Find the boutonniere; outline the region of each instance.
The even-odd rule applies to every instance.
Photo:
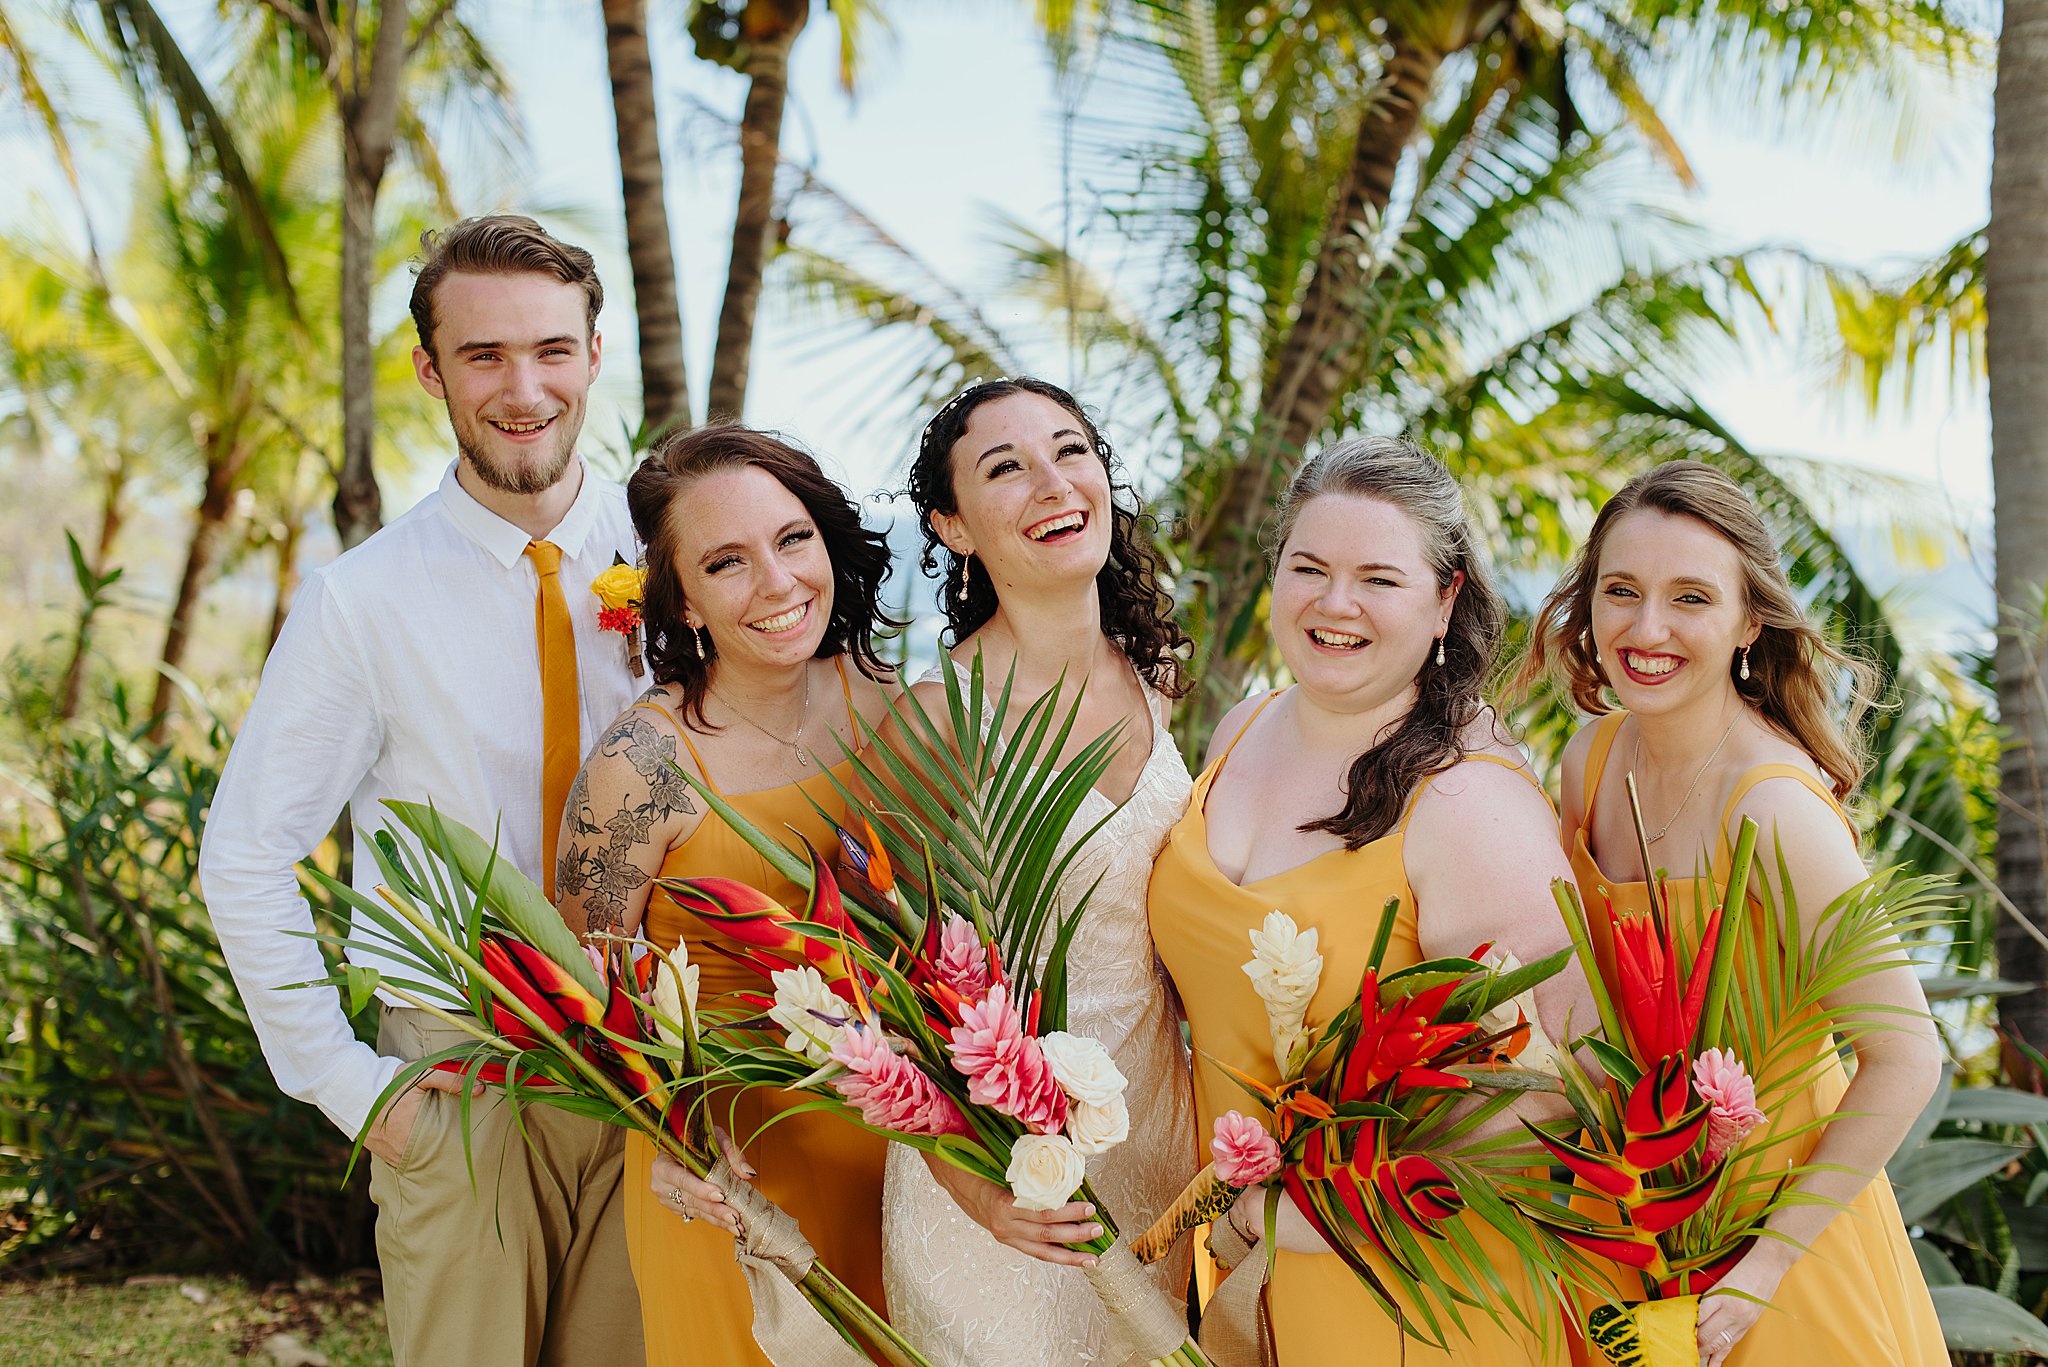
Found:
[[[644,673],[639,630],[642,624],[641,607],[645,581],[645,571],[627,562],[615,553],[615,564],[591,581],[590,590],[600,601],[599,624],[602,630],[617,632],[626,638],[629,655],[629,666],[636,677]]]

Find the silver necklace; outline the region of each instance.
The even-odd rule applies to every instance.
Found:
[[[733,703],[731,699],[715,688],[711,690],[728,709],[754,729],[771,740],[790,749],[801,767],[811,767],[809,754],[800,746],[808,717],[812,688],[811,671],[807,662],[805,669],[805,694],[798,727],[793,738],[786,740],[767,729],[746,712]]]
[[[1706,770],[1719,755],[1742,713],[1738,710],[1714,748],[1696,771],[1677,807],[1666,822],[1655,832],[1644,837],[1644,844],[1653,844],[1662,839],[1682,814],[1698,786]],[[1640,725],[1634,743],[1629,775],[1631,780],[1640,760]]]

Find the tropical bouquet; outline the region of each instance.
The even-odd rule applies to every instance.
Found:
[[[1129,1126],[1124,1079],[1101,1041],[1066,1031],[1067,957],[1088,898],[1061,906],[1060,882],[1099,822],[1070,837],[1068,828],[1117,749],[1113,730],[1058,764],[1078,714],[1078,697],[1063,709],[1057,687],[1030,704],[1008,738],[987,719],[1006,715],[1013,679],[989,705],[979,659],[965,680],[945,674],[946,728],[911,693],[892,704],[898,737],[851,754],[854,782],[840,786],[849,811],[839,831],[841,879],[817,850],[791,851],[699,783],[696,791],[781,874],[808,891],[804,908],[784,907],[754,888],[719,878],[660,880],[669,895],[731,941],[727,954],[760,973],[770,991],[751,999],[759,1016],[723,1029],[724,1083],[804,1091],[812,1104],[1007,1188],[1025,1209],[1052,1210],[1076,1198],[1094,1203],[1103,1234],[1079,1247],[1097,1258],[1086,1271],[1110,1313],[1112,1331],[1141,1361],[1204,1364],[1180,1312],[1120,1240],[1113,1216],[1087,1185],[1085,1161],[1125,1140]]]
[[[638,1131],[692,1172],[710,1178],[737,1202],[745,1225],[739,1257],[756,1305],[756,1335],[772,1360],[852,1366],[878,1360],[904,1367],[928,1367],[927,1361],[817,1260],[792,1219],[737,1178],[712,1148],[703,1100],[705,1087],[722,1082],[719,1015],[696,1008],[697,969],[684,956],[611,936],[576,938],[537,886],[497,858],[495,848],[476,832],[425,805],[388,801],[397,823],[420,842],[416,851],[381,829],[367,846],[384,879],[373,899],[322,873],[312,875],[349,909],[356,925],[374,927],[403,973],[384,973],[345,962],[335,976],[302,986],[339,986],[357,1011],[378,991],[462,1031],[468,1041],[406,1064],[373,1105],[373,1118],[429,1071],[453,1072],[498,1088],[515,1115],[534,1102]],[[460,1093],[465,1144],[469,1133],[469,1093]]]
[[[1590,913],[1576,889],[1560,880],[1555,891],[1599,1008],[1600,1032],[1571,1042],[1591,1054],[1603,1077],[1566,1054],[1559,1073],[1580,1130],[1574,1139],[1531,1128],[1539,1142],[1575,1179],[1574,1190],[1515,1201],[1531,1220],[1606,1264],[1609,1299],[1587,1313],[1587,1338],[1618,1367],[1695,1364],[1698,1299],[1733,1268],[1776,1210],[1820,1199],[1794,1190],[1815,1165],[1795,1161],[1829,1117],[1779,1124],[1793,1100],[1837,1065],[1837,1025],[1824,1009],[1825,999],[1898,960],[1897,936],[1931,925],[1940,915],[1939,880],[1881,871],[1841,894],[1811,923],[1802,918],[1780,850],[1778,879],[1752,879],[1758,832],[1754,821],[1742,822],[1722,897],[1709,877],[1692,880],[1704,896],[1694,917],[1678,915],[1673,881],[1651,862],[1631,779],[1628,792],[1651,894],[1648,914],[1622,914],[1606,899]],[[1611,982],[1600,966],[1601,945],[1611,946]]]
[[[1249,936],[1254,955],[1243,967],[1267,1011],[1278,1083],[1269,1084],[1218,1060],[1211,1060],[1261,1105],[1268,1122],[1231,1110],[1216,1120],[1209,1143],[1214,1160],[1134,1247],[1141,1258],[1155,1256],[1190,1227],[1220,1218],[1251,1185],[1269,1185],[1266,1248],[1271,1251],[1276,1203],[1283,1191],[1378,1302],[1409,1334],[1442,1348],[1472,1307],[1503,1324],[1511,1317],[1541,1336],[1550,1323],[1510,1295],[1494,1261],[1461,1217],[1468,1212],[1511,1249],[1538,1291],[1559,1292],[1561,1271],[1553,1248],[1502,1194],[1527,1178],[1531,1151],[1519,1130],[1495,1125],[1487,1138],[1477,1133],[1528,1090],[1557,1091],[1555,1053],[1534,1014],[1530,993],[1571,961],[1571,948],[1526,966],[1490,945],[1388,971],[1384,959],[1401,903],[1397,897],[1384,905],[1356,996],[1327,1023],[1306,1020],[1323,973],[1317,934],[1276,909]],[[1267,1267],[1254,1268],[1249,1289],[1232,1294],[1236,1271],[1204,1315],[1204,1343],[1211,1343],[1211,1319],[1249,1314]],[[1242,1324],[1217,1325],[1230,1343],[1256,1342],[1262,1335]]]

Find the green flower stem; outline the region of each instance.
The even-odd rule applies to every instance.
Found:
[[[1626,1036],[1610,995],[1600,974],[1600,969],[1590,935],[1588,915],[1577,888],[1567,880],[1559,878],[1552,883],[1553,897],[1562,914],[1582,971],[1591,990],[1600,1019],[1603,1037],[1619,1048],[1626,1048]]]
[[[1745,927],[1738,919],[1746,914],[1747,885],[1752,872],[1759,829],[1754,819],[1745,817],[1738,831],[1738,839],[1732,858],[1719,936],[1709,970],[1708,982],[1698,1026],[1698,1046],[1702,1049],[1723,1045],[1725,1032],[1722,1023],[1729,991],[1738,939]]]

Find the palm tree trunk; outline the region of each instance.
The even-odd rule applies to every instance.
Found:
[[[2038,153],[2048,136],[2048,0],[2008,0],[1998,58],[1987,280],[1988,343],[1998,597],[2003,621],[1996,649],[1997,692],[2006,741],[2000,761],[2001,789],[1997,860],[1999,885],[2022,912],[2039,924],[2048,924],[2048,886],[2044,886],[2044,854],[2048,854],[2048,671],[2044,671],[2043,590],[2048,584],[2048,165]],[[2048,954],[2021,928],[2006,920],[1997,934],[2000,976],[2037,984],[2030,993],[2000,999],[1999,1016],[2009,1032],[2040,1050],[2048,1048]]]
[[[642,435],[649,439],[670,427],[690,425],[680,305],[665,200],[665,185],[654,84],[646,26],[647,0],[604,0],[608,69],[611,83],[629,259],[633,278],[643,399]]]
[[[235,483],[241,461],[209,460],[207,477],[159,658],[168,669],[158,674],[150,711],[149,742],[156,743],[163,739],[176,698],[176,687],[168,670],[181,670],[204,588],[216,559],[220,539],[231,509]]]
[[[342,120],[344,184],[342,222],[341,337],[343,389],[343,458],[334,501],[335,522],[344,550],[358,544],[381,526],[382,502],[372,463],[375,423],[375,366],[369,304],[375,276],[375,206],[393,146],[408,50],[409,0],[383,0],[370,52],[363,52],[350,33],[341,37],[354,59],[350,73],[330,60],[330,74]]]
[[[779,159],[780,132],[786,101],[789,53],[808,16],[807,0],[753,0],[742,22],[754,21],[745,37],[748,45],[745,69],[750,81],[740,129],[742,169],[727,281],[721,307],[707,401],[708,419],[738,418],[743,414],[756,309],[774,224],[774,182]]]
[[[1346,177],[1332,206],[1313,273],[1305,286],[1296,318],[1265,381],[1258,424],[1242,460],[1228,471],[1214,503],[1199,517],[1193,539],[1193,560],[1209,572],[1211,634],[1226,642],[1242,632],[1264,584],[1257,537],[1277,493],[1298,464],[1307,446],[1328,424],[1363,331],[1355,300],[1366,279],[1357,225],[1377,220],[1388,206],[1396,173],[1414,134],[1443,54],[1394,38],[1376,98],[1363,115]],[[1197,708],[1200,715],[1195,734],[1204,737],[1241,692],[1246,666],[1226,649],[1211,649]]]

